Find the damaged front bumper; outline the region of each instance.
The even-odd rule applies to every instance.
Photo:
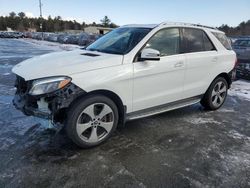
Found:
[[[15,86],[17,89],[13,102],[14,106],[19,110],[23,112],[26,116],[35,116],[40,118],[52,120],[56,122],[60,122],[64,117],[65,119],[65,114],[60,114],[65,112],[65,108],[66,110],[74,100],[80,96],[84,95],[86,92],[81,89],[77,86],[72,83],[70,83],[62,89],[56,91],[51,93],[37,96],[33,96],[28,93],[31,87],[32,81],[25,81],[22,77],[17,76]]]
[[[17,109],[23,112],[25,115],[30,116],[34,116],[45,119],[52,119],[52,115],[53,115],[51,110],[48,109],[50,108],[40,108],[42,107],[38,105],[40,100],[44,100],[44,99],[45,98],[37,99],[33,99],[34,102],[31,102],[33,97],[31,96],[19,94],[16,93],[16,94],[13,100],[13,104],[16,108]],[[48,106],[46,102],[44,101],[44,105],[46,106],[46,105]]]

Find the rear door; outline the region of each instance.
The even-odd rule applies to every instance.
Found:
[[[207,35],[204,31],[200,29],[190,28],[182,28],[182,44],[183,54],[185,54],[187,67],[185,74],[183,92],[183,98],[188,98],[198,96],[204,94],[210,84],[211,80],[211,73],[216,66],[218,59],[218,55],[217,51],[215,47]]]

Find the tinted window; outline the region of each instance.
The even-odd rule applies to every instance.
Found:
[[[183,28],[183,42],[182,47],[184,52],[187,53],[198,52],[207,51],[211,51],[216,50],[213,44],[204,31],[199,29],[185,28]]]
[[[203,33],[204,46],[204,50],[207,51],[211,51],[216,50],[210,39],[208,37],[206,33],[204,31]]]
[[[193,52],[197,52],[204,51],[203,38],[203,31],[196,29],[184,28],[183,31],[184,44],[185,52],[188,53]]]
[[[233,50],[232,49],[231,45],[228,39],[225,34],[221,33],[213,32],[214,36],[218,39],[225,48],[229,50]]]
[[[177,28],[168,28],[170,29],[165,29],[158,32],[148,41],[145,48],[151,48],[160,51],[160,55],[163,56],[167,56],[172,55],[179,54],[180,49],[179,51],[180,38],[179,29]]]

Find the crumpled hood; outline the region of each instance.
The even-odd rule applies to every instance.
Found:
[[[55,76],[69,76],[73,74],[89,71],[97,69],[104,68],[112,66],[116,66],[122,64],[123,59],[123,55],[117,55],[88,51],[78,49],[80,50],[76,50],[68,52],[61,52],[51,53],[40,56],[35,57],[24,61],[15,66],[12,70],[12,72],[24,78],[26,81],[41,78]]]

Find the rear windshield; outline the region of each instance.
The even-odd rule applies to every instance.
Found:
[[[236,40],[234,44],[236,46],[249,47],[250,47],[250,40],[246,40],[240,39],[241,40]]]
[[[213,32],[213,34],[221,43],[227,50],[232,50],[232,47],[230,43],[228,38],[227,38],[225,34],[221,33]]]

